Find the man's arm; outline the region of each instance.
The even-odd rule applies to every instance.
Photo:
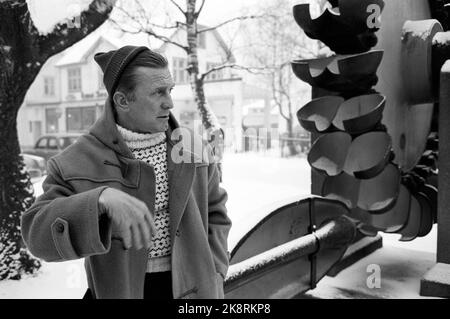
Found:
[[[56,162],[52,158],[48,163],[48,175],[43,184],[44,194],[38,198],[34,204],[24,213],[21,219],[22,236],[28,248],[33,255],[46,261],[62,261],[76,259],[108,252],[110,247],[111,233],[111,223],[109,218],[99,210],[98,198],[106,187],[100,187],[84,192],[76,194],[71,187],[62,179]]]

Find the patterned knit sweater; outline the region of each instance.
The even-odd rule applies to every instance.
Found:
[[[144,134],[133,132],[118,125],[117,127],[124,140],[136,159],[140,160],[154,167],[156,181],[156,185],[154,215],[154,219],[157,231],[152,236],[152,245],[148,252],[148,257],[147,272],[158,272],[171,270],[171,260],[170,256],[171,252],[170,231],[168,204],[169,198],[169,191],[167,165],[167,152],[166,134],[163,132],[151,134]]]

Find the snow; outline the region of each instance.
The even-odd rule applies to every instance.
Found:
[[[264,217],[268,213],[281,206],[309,195],[310,191],[310,169],[305,156],[294,158],[277,158],[280,150],[276,149],[267,153],[247,153],[243,154],[225,153],[223,164],[223,182],[222,187],[226,189],[228,193],[227,207],[233,224],[229,237],[229,250],[231,250],[243,235]],[[0,281],[0,298],[72,298],[77,299],[82,297],[87,287],[86,279],[82,260],[54,263],[43,262],[43,267],[36,276],[26,276],[22,281]],[[42,180],[33,186],[37,195],[42,193]]]
[[[441,45],[443,46],[448,44],[449,42],[450,44],[450,34],[449,34],[446,32],[438,32],[433,38],[433,45]]]
[[[63,66],[73,64],[82,63],[92,52],[96,51],[96,48],[100,45],[102,41],[107,42],[115,48],[119,48],[126,45],[132,45],[139,46],[143,45],[155,48],[154,46],[150,46],[149,36],[143,32],[136,34],[124,33],[114,28],[116,27],[110,22],[106,22],[101,26],[83,39],[64,51],[60,60],[54,65],[59,66]]]
[[[294,158],[278,158],[279,150],[274,150],[266,153],[225,153],[223,163],[223,180],[222,187],[227,190],[229,198],[227,203],[228,213],[233,223],[228,241],[230,251],[247,232],[270,212],[286,204],[310,196],[310,168],[304,155]],[[380,264],[387,278],[382,280],[383,288],[377,295],[381,296],[390,294],[398,297],[411,296],[411,291],[416,290],[422,275],[433,263],[436,250],[437,227],[427,236],[408,243],[398,241],[400,235],[382,233],[384,248],[371,255],[363,260],[365,266],[367,258],[370,264]],[[86,290],[87,286],[83,260],[78,260],[61,263],[45,263],[37,275],[24,277],[21,281],[0,281],[0,299],[7,298],[81,298]],[[349,289],[353,287],[356,293],[368,293],[365,285],[368,274],[365,269],[361,270],[362,265],[358,263],[342,272],[344,277],[326,278],[310,296],[316,295],[341,298],[349,297]],[[42,192],[42,180],[34,185],[36,196]],[[406,277],[401,274],[402,267],[413,272]],[[399,263],[399,270],[395,270],[393,264]],[[405,253],[397,254],[405,249],[410,249]],[[359,269],[359,275],[355,276],[355,269]]]
[[[3,45],[2,47],[1,45],[2,50],[7,53],[9,53],[9,51],[13,48],[10,46]]]
[[[414,21],[406,21],[403,27],[402,34],[402,41],[405,37],[407,33],[408,35],[412,37],[419,38],[425,41],[430,37],[433,25],[436,24],[436,20],[428,19],[430,20]]]
[[[53,31],[54,27],[59,23],[79,15],[82,11],[87,9],[92,0],[44,0],[46,1],[38,0],[27,0],[28,5],[31,17],[40,34],[45,35]]]
[[[257,273],[257,272],[266,268],[280,261],[292,260],[292,256],[306,255],[317,248],[314,235],[309,235],[296,239],[269,250],[230,266],[227,276],[230,280],[243,276]]]

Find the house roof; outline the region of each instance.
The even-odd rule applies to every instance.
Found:
[[[74,64],[84,63],[102,41],[106,42],[115,48],[119,48],[125,45],[144,45],[154,49],[155,51],[162,52],[166,50],[168,44],[153,38],[144,32],[134,33],[125,32],[113,27],[112,23],[107,22],[83,39],[64,51],[60,59],[54,65],[58,67]],[[235,63],[235,58],[229,50],[219,32],[215,29],[210,31],[218,42],[225,54],[230,54],[231,58],[230,62]],[[176,29],[168,39],[173,39],[182,29]],[[209,27],[202,25],[197,26],[201,30]]]
[[[111,28],[111,24],[107,22],[98,29],[90,34],[86,37],[69,48],[64,51],[60,60],[55,63],[55,66],[64,66],[73,64],[84,63],[87,59],[95,50],[101,42],[109,43],[112,47],[119,48],[125,45],[134,45],[139,46],[144,45],[152,48],[149,35],[143,32],[137,34],[124,32],[113,28]]]

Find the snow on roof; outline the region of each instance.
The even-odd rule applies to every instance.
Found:
[[[109,42],[114,47],[119,48],[126,45],[145,46],[159,52],[164,52],[167,44],[160,40],[150,36],[144,32],[137,33],[125,32],[119,29],[111,22],[107,21],[101,26],[83,39],[67,49],[61,54],[61,59],[54,65],[58,67],[74,64],[84,63],[93,51],[100,45],[101,41]],[[217,30],[211,31],[225,52],[227,51],[227,46]],[[179,28],[170,35],[166,35],[169,39],[173,39],[180,30]],[[199,30],[206,28],[208,26],[198,25]],[[235,62],[233,54],[230,62]]]
[[[143,32],[139,33],[134,33],[124,32],[113,27],[110,23],[107,22],[83,39],[67,49],[63,52],[62,57],[55,65],[58,66],[62,66],[81,63],[85,62],[88,57],[100,44],[103,41],[109,42],[113,47],[118,48],[126,45],[145,46],[153,49],[159,47],[162,41],[151,39],[148,34]]]
[[[83,62],[85,54],[98,40],[99,36],[98,32],[94,32],[90,34],[82,40],[76,43],[64,51],[62,57],[59,61],[55,63],[55,66],[60,66],[79,63]]]

